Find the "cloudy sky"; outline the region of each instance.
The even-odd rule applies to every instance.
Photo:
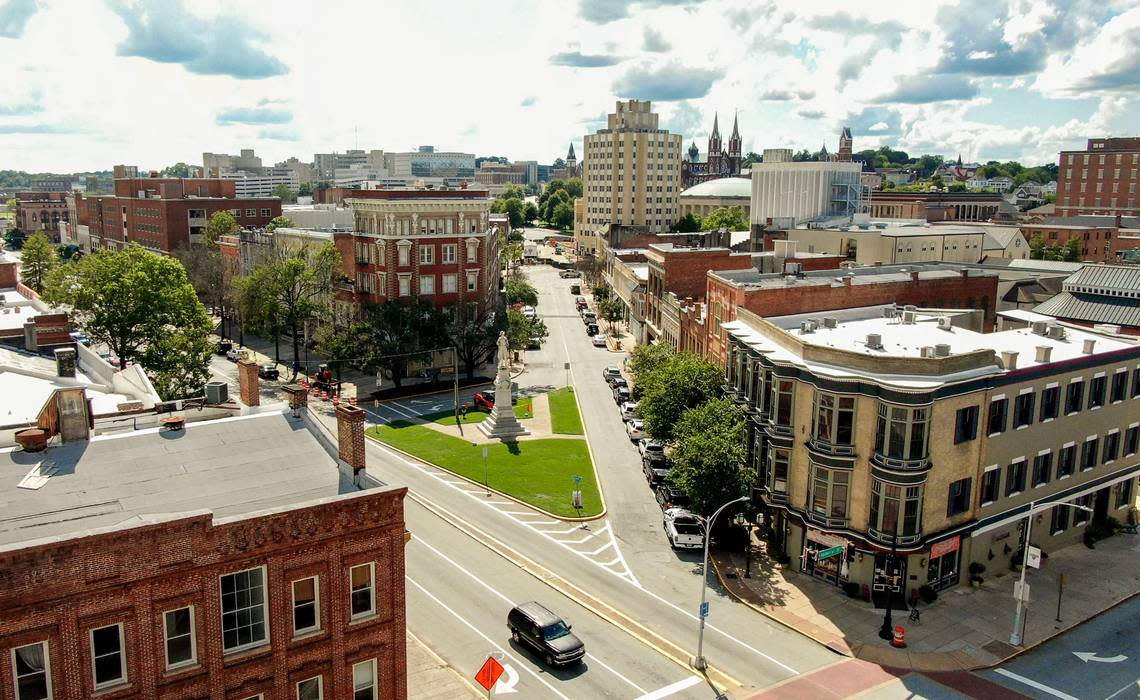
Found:
[[[549,162],[602,123],[618,98],[651,99],[665,126],[703,147],[716,111],[724,130],[737,111],[746,150],[779,147],[835,149],[840,126],[850,125],[858,149],[885,144],[917,154],[928,152],[973,159],[1018,159],[1032,164],[1055,160],[1058,149],[1078,146],[1089,136],[1137,134],[1140,124],[1140,0],[974,0],[876,3],[719,0],[499,0],[493,3],[464,0],[260,0],[0,0],[0,168],[60,172],[109,168],[117,162],[156,168],[180,161],[200,164],[202,151],[231,152],[250,146],[268,162],[354,147],[405,150],[418,145]]]

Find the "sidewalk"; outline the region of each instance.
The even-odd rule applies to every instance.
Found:
[[[884,666],[925,671],[949,671],[968,670],[993,666],[1066,630],[1140,592],[1140,536],[1123,534],[1098,542],[1094,551],[1077,544],[1051,554],[1040,569],[1026,572],[1032,590],[1023,648],[1008,645],[1014,612],[1013,585],[1019,576],[1009,570],[988,572],[983,585],[976,590],[964,582],[943,591],[932,605],[919,604],[921,622],[909,622],[909,612],[895,610],[892,623],[906,628],[907,649],[896,649],[877,637],[885,612],[861,600],[849,598],[840,588],[800,573],[779,569],[764,551],[765,543],[758,541],[753,557],[751,578],[745,578],[745,554],[720,552],[712,555],[713,565],[724,589],[750,607],[838,652]],[[1057,621],[1058,575],[1064,573],[1066,580],[1062,596],[1061,621]]]
[[[476,688],[409,631],[406,645],[407,687],[409,697],[427,700],[446,700],[466,698],[474,700],[484,696],[476,692]]]

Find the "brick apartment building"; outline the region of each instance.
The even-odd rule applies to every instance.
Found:
[[[219,211],[229,210],[243,228],[262,228],[282,212],[280,198],[237,198],[234,180],[217,179],[159,178],[152,173],[152,177],[123,178],[114,180],[115,194],[88,197],[80,194],[75,195],[76,227],[87,227],[68,237],[79,241],[89,236],[91,250],[105,248],[122,249],[129,243],[136,243],[156,252],[170,253],[176,249],[200,242],[210,216]]]
[[[1059,171],[1056,200],[1056,213],[1063,217],[1091,214],[1114,216],[1120,215],[1134,217],[1140,216],[1140,137],[1089,139],[1085,151],[1062,151],[1059,156]]]
[[[721,366],[725,364],[728,338],[723,326],[737,318],[737,309],[742,308],[761,317],[812,313],[891,303],[927,308],[974,309],[983,311],[982,328],[992,329],[995,319],[995,306],[998,294],[998,276],[992,273],[945,263],[902,266],[878,266],[804,272],[799,276],[761,273],[755,269],[707,272],[706,308],[703,323],[705,357]]]
[[[17,192],[14,197],[17,202],[15,226],[29,236],[40,230],[44,230],[48,237],[58,244],[60,240],[59,222],[66,222],[70,219],[66,198],[70,193],[61,191],[55,192],[29,192]]]
[[[56,392],[52,417],[64,441],[42,455],[53,468],[25,477],[35,461],[22,451],[0,454],[0,483],[10,517],[0,524],[0,698],[127,698],[261,700],[406,698],[403,488],[383,486],[364,473],[363,410],[340,407],[339,460],[329,456],[339,448],[305,413],[303,392],[296,395],[298,417],[282,411],[193,423],[177,433],[153,430],[88,437],[82,387]],[[242,376],[256,378],[256,365],[244,362]]]
[[[487,307],[494,306],[500,288],[499,240],[501,231],[490,220],[490,199],[481,190],[359,190],[347,200],[355,215],[354,232],[332,234],[342,258],[344,274],[351,282],[338,291],[338,303],[355,306],[393,299],[420,297],[429,298],[436,306],[447,306],[460,302],[477,302]]]
[[[1077,238],[1081,243],[1081,260],[1089,262],[1120,263],[1123,252],[1140,246],[1135,237],[1140,235],[1140,216],[1112,216],[1080,215],[1053,217],[1038,222],[1020,225],[1020,229],[1028,241],[1039,235],[1046,247],[1064,247],[1070,238]]]

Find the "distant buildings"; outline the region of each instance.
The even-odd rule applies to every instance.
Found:
[[[608,115],[606,127],[584,137],[584,164],[585,230],[576,239],[604,234],[612,227],[629,227],[648,234],[667,232],[676,219],[681,171],[681,136],[660,128],[658,115],[651,111],[650,101],[629,100],[617,103],[615,112]],[[583,245],[592,250],[593,246]]]
[[[725,177],[707,181],[684,190],[679,195],[677,217],[679,219],[690,213],[702,217],[707,216],[718,209],[736,206],[742,209],[747,218],[750,212],[752,185],[750,179],[739,177]]]
[[[765,157],[763,162],[753,164],[751,178],[752,192],[750,217],[753,230],[794,226],[813,219],[836,217],[849,217],[862,211],[866,201],[861,175],[862,164],[853,162],[782,161]]]
[[[1140,216],[1140,193],[1136,192],[1140,184],[1140,137],[1089,139],[1085,150],[1060,152],[1056,207],[1057,214],[1061,216],[1091,215],[1128,216]]]
[[[739,133],[738,121],[734,116],[733,129],[728,141],[727,150],[723,147],[721,135],[719,131],[718,117],[714,114],[714,125],[708,140],[707,151],[703,160],[694,141],[689,148],[686,157],[682,162],[681,186],[684,190],[704,182],[721,178],[738,177],[741,171],[742,153],[742,139]]]
[[[257,172],[261,171],[263,167],[261,158],[255,155],[254,149],[241,149],[239,155],[220,154],[203,152],[203,167],[205,177],[217,178],[225,174],[240,171]]]
[[[888,191],[874,192],[867,204],[868,211],[872,219],[922,219],[929,222],[946,221],[988,221],[995,218],[1003,201],[1002,196],[998,193],[972,192],[898,192]]]
[[[1048,315],[1071,323],[1087,327],[1094,327],[1134,336],[1140,336],[1140,266],[1096,265],[1086,265],[1063,281],[1061,293],[1045,301],[1033,309],[1035,313]]]
[[[243,171],[225,173],[220,176],[224,179],[233,180],[235,187],[235,195],[240,198],[261,198],[276,197],[275,190],[282,185],[295,194],[299,187],[297,176],[293,170],[285,168],[265,168],[259,173],[251,173]]]
[[[575,177],[580,177],[582,168],[577,159],[572,142],[569,147],[567,155],[564,161],[565,165],[560,168],[552,168],[550,175],[552,179],[566,180]]]
[[[15,215],[15,227],[21,230],[27,236],[29,236],[42,229],[56,243],[60,242],[60,223],[70,221],[70,215],[67,204],[67,197],[72,196],[68,191],[56,191],[50,192],[35,191],[31,192],[18,192],[15,196],[17,203]]]
[[[1027,240],[1039,236],[1046,247],[1064,247],[1069,239],[1076,238],[1080,243],[1081,261],[1113,263],[1120,262],[1124,251],[1140,247],[1140,216],[1105,216],[1083,215],[1054,217],[1020,225]]]

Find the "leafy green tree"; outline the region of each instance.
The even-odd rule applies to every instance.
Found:
[[[942,188],[944,183],[942,178],[939,174],[930,179],[931,186],[938,188]]]
[[[741,231],[749,228],[749,221],[742,208],[738,206],[716,209],[701,220],[701,231],[712,231],[723,229],[730,231]]]
[[[184,162],[181,161],[164,169],[161,174],[165,177],[186,178],[190,177],[190,166]]]
[[[60,262],[59,253],[44,231],[40,230],[27,239],[24,245],[21,269],[21,280],[29,287],[39,293],[43,292],[51,272],[59,266]]]
[[[1029,240],[1030,258],[1039,260],[1044,259],[1044,254],[1045,246],[1043,238],[1040,234],[1036,234]]]
[[[198,395],[209,376],[208,364],[211,352],[208,336],[211,324],[208,314],[188,280],[183,266],[173,258],[149,252],[135,244],[123,250],[100,250],[84,256],[75,263],[59,267],[50,276],[44,295],[47,302],[70,307],[72,318],[80,329],[96,343],[105,345],[125,363],[137,362],[146,368],[160,396],[166,399]]]
[[[923,155],[917,160],[916,164],[919,178],[925,178],[930,177],[937,168],[943,165],[944,161],[943,156],[933,155]]]
[[[366,372],[388,371],[396,388],[401,387],[411,361],[430,357],[430,351],[446,346],[445,319],[429,300],[417,297],[411,300],[391,300],[365,307],[360,321],[352,323],[338,330],[335,335],[336,342],[344,344],[344,354],[352,356],[351,364]]]
[[[242,228],[230,211],[226,210],[220,210],[213,213],[208,220],[205,231],[205,239],[208,247],[216,247],[221,236],[228,235],[236,235]]]
[[[601,318],[608,322],[608,331],[611,336],[615,335],[616,324],[625,318],[625,307],[623,302],[617,298],[609,298],[599,303],[598,308],[599,314]]]
[[[566,167],[565,159],[560,158],[556,158],[552,165],[552,169],[562,169]]]
[[[313,192],[313,188],[311,182],[300,183],[298,191],[298,196],[312,196]]]
[[[568,230],[572,228],[574,223],[574,210],[572,204],[563,202],[558,204],[554,207],[550,221],[552,225],[562,230]]]
[[[281,363],[280,346],[280,338],[283,326],[280,300],[273,289],[268,286],[267,274],[259,268],[249,275],[239,277],[234,280],[234,303],[237,311],[241,333],[248,331],[274,339],[274,357],[276,362]]]
[[[26,240],[26,236],[22,230],[18,228],[10,228],[4,232],[4,241],[8,248],[12,250],[20,250],[23,246]]]
[[[1067,262],[1080,262],[1083,254],[1081,241],[1075,235],[1066,240],[1061,252],[1063,260]]]
[[[681,217],[672,227],[675,232],[687,233],[700,231],[702,224],[701,217],[691,212]]]
[[[527,201],[524,205],[523,217],[526,224],[534,222],[538,217],[538,208],[534,202]]]
[[[628,366],[634,380],[635,388],[642,378],[651,372],[672,359],[677,353],[671,346],[665,343],[658,343],[654,344],[638,344],[631,353]]]
[[[645,421],[646,430],[655,438],[671,442],[674,437],[674,428],[685,412],[720,394],[724,380],[721,368],[692,353],[678,353],[671,358],[640,378],[641,392],[639,412]]]
[[[538,304],[538,300],[537,291],[531,283],[524,279],[508,279],[505,283],[505,288],[506,300],[508,305],[521,304],[535,306]]]
[[[882,184],[882,188],[884,191],[888,190],[892,190],[896,188],[895,182],[888,180],[884,180]]]
[[[532,339],[536,339],[541,343],[549,334],[543,321],[536,317],[533,321],[514,309],[507,309],[507,326],[506,330],[509,349],[516,351],[525,349]]]
[[[747,468],[744,444],[745,421],[742,409],[729,399],[715,398],[685,412],[675,427],[676,447],[672,454],[675,465],[668,479],[690,497],[690,509],[697,513],[708,516],[725,503],[747,494],[752,484],[754,474]]]
[[[479,304],[472,302],[465,302],[448,308],[445,314],[447,318],[444,331],[450,344],[457,349],[458,361],[462,364],[465,375],[468,379],[472,378],[477,367],[493,358],[497,347],[498,334],[506,328],[506,319],[504,314],[498,313],[492,308],[484,308]]]
[[[583,196],[583,184],[581,178],[575,177],[565,180],[565,189],[570,197],[573,199]]]
[[[196,247],[180,247],[173,252],[173,256],[181,262],[186,271],[188,280],[207,309],[216,313],[223,319],[222,336],[227,337],[225,322],[230,294],[233,267],[217,248]]]
[[[502,195],[499,196],[504,199],[517,199],[521,200],[525,199],[525,192],[522,187],[514,184],[507,184]]]
[[[297,200],[297,195],[292,192],[286,184],[282,183],[275,186],[272,191],[272,196],[279,198],[284,203],[295,203]]]
[[[266,226],[266,231],[271,233],[278,228],[291,228],[295,225],[293,220],[286,216],[282,215],[273,218]]]
[[[503,197],[499,197],[492,202],[491,211],[497,213],[507,213],[510,224],[512,228],[518,228],[522,226],[525,220],[524,216],[525,204],[521,198],[513,197],[507,198]]]
[[[762,161],[762,155],[749,151],[745,156],[741,164],[742,168],[745,167],[749,167],[754,164]]]
[[[963,183],[956,182],[949,185],[948,190],[950,192],[963,192],[967,191],[967,186]]]
[[[331,241],[318,247],[308,246],[287,253],[256,268],[250,276],[253,284],[262,286],[275,302],[262,305],[262,310],[274,314],[279,320],[279,327],[292,331],[293,358],[299,358],[301,329],[311,320],[328,311],[330,306],[330,296],[334,283],[341,275],[341,258],[335,246]],[[262,324],[271,324],[272,320],[265,318]]]

